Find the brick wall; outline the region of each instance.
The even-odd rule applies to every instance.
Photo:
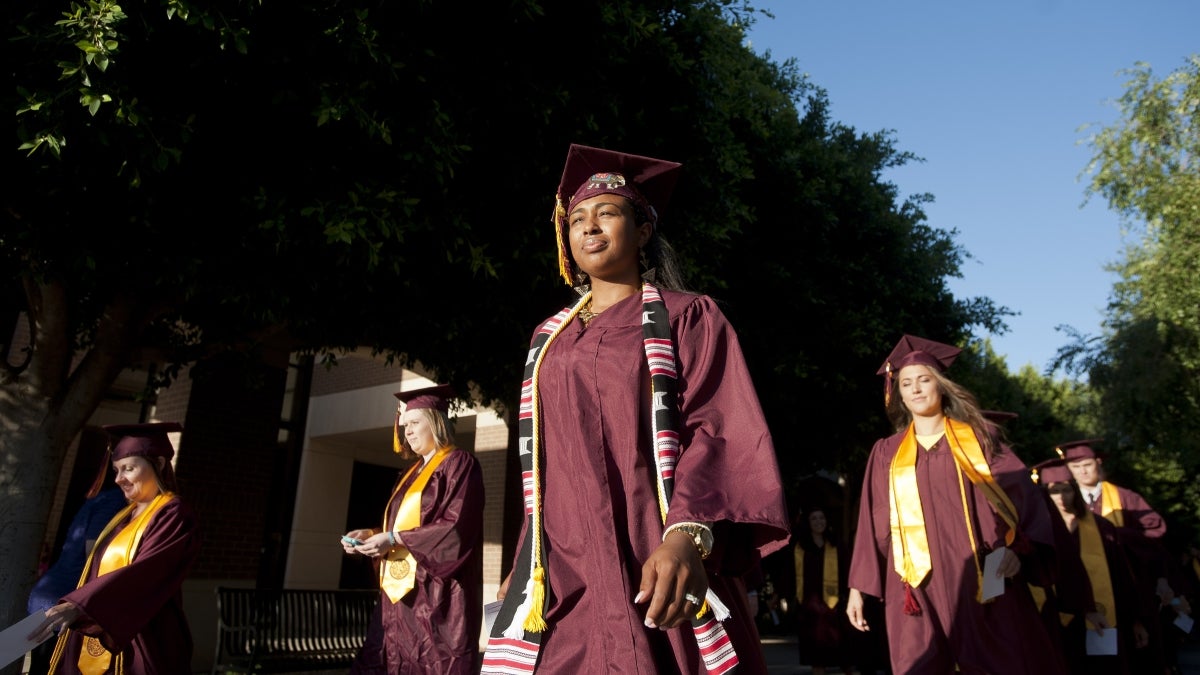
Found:
[[[190,395],[177,466],[181,493],[197,511],[203,538],[200,555],[191,573],[192,578],[253,579],[258,575],[267,523],[278,506],[268,500],[281,456],[277,441],[287,370],[268,366],[250,366],[244,361],[214,362],[191,370]]]

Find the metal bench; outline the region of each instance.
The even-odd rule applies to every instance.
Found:
[[[256,589],[217,587],[217,634],[212,674],[245,673],[282,673],[346,668],[350,665],[364,642],[368,626],[379,596],[379,590]]]

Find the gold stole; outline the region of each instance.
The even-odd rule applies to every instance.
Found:
[[[1101,515],[1118,527],[1123,527],[1123,510],[1118,491],[1116,486],[1106,481],[1101,483],[1101,496],[1102,502]]]
[[[837,604],[839,599],[838,591],[840,584],[838,574],[838,564],[836,548],[827,541],[824,545],[822,587],[825,604],[832,610]],[[798,599],[802,602],[805,596],[804,581],[804,567],[805,551],[802,546],[795,546],[794,563]]]
[[[1089,579],[1096,611],[1103,614],[1111,627],[1116,627],[1115,598],[1105,552],[1098,527],[1091,512],[1087,512],[1081,517],[1077,518],[1078,531],[1080,540],[1080,556]],[[1088,620],[1087,625],[1088,629],[1095,629],[1094,625]]]
[[[397,533],[420,526],[421,500],[422,491],[434,470],[448,453],[449,448],[441,448],[421,467],[414,463],[397,486],[388,502],[389,507],[400,488],[414,471],[421,470],[416,479],[404,494],[396,515],[393,531]],[[399,546],[387,553],[380,569],[380,586],[393,605],[402,598],[415,586],[416,561],[411,552],[404,546]],[[383,530],[388,532],[387,511],[385,507]]]
[[[918,586],[931,571],[931,559],[917,483],[915,466],[918,448],[915,437],[914,423],[910,423],[900,443],[890,469],[890,526],[895,570],[910,587]],[[963,513],[971,543],[978,578],[977,599],[982,590],[982,570],[978,557],[974,530],[967,505],[966,489],[961,479],[964,473],[974,485],[980,487],[991,506],[1009,527],[1005,535],[1006,545],[1011,545],[1015,538],[1018,521],[1016,508],[1007,494],[994,480],[982,449],[970,425],[944,417],[945,436],[958,469]]]
[[[175,497],[171,492],[161,492],[142,512],[115,535],[105,548],[99,563],[97,578],[127,565],[132,561],[144,532],[153,516]],[[96,637],[82,636],[81,652],[77,664],[83,675],[101,675],[107,671],[113,657],[112,653],[106,650]],[[135,504],[130,504],[119,512],[106,526],[96,540],[101,542],[134,510]],[[59,637],[49,671],[54,673],[64,651],[69,632],[67,628]],[[85,585],[95,552],[94,548],[89,554],[76,588]],[[118,654],[118,673],[123,671]]]

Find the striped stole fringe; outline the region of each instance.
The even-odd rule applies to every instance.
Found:
[[[546,347],[592,298],[590,292],[551,318],[536,333],[527,357],[521,394],[518,421],[519,445],[526,523],[526,535],[520,546],[509,589],[495,620],[484,654],[481,675],[515,675],[535,672],[543,633],[547,627],[543,616],[549,583],[542,546],[540,476],[539,458],[541,441],[539,431],[538,375]],[[652,420],[659,506],[664,525],[674,484],[674,471],[679,455],[676,358],[667,309],[658,290],[647,282],[643,287],[643,328],[644,346],[651,377],[653,410]],[[729,614],[710,589],[705,605],[691,623],[708,673],[733,674],[737,672],[738,660],[729,638],[720,622]]]

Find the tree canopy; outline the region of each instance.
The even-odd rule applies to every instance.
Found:
[[[33,343],[20,354],[0,335],[6,366],[0,385],[0,420],[10,432],[1,438],[0,511],[7,515],[0,551],[0,595],[15,599],[0,619],[17,617],[65,450],[120,369],[156,362],[179,365],[234,351],[252,358],[262,348],[324,354],[366,346],[405,364],[417,363],[483,402],[512,406],[519,388],[521,361],[534,325],[571,299],[557,278],[550,212],[566,149],[572,141],[681,161],[685,173],[664,218],[664,232],[683,258],[694,289],[714,295],[737,327],[773,428],[785,477],[824,467],[848,469],[861,462],[884,424],[875,368],[902,332],[961,343],[976,325],[998,330],[1007,311],[985,298],[954,298],[946,286],[965,256],[951,232],[928,224],[922,208],[932,195],[901,196],[883,177],[884,169],[920,159],[900,149],[890,131],[862,133],[831,120],[825,93],[789,62],[775,63],[744,46],[745,28],[762,15],[747,4],[726,0],[625,0],[475,4],[317,0],[254,3],[171,0],[127,4],[90,0],[61,9],[36,5],[8,14],[6,57],[13,83],[4,100],[16,118],[16,151],[9,153],[0,258],[6,271],[5,315],[27,315]]]
[[[1121,216],[1130,238],[1122,260],[1112,267],[1120,276],[1111,296],[1102,336],[1077,336],[1075,344],[1063,352],[1067,364],[1089,375],[1089,382],[1099,392],[1104,434],[1114,449],[1111,465],[1143,486],[1147,498],[1186,525],[1182,537],[1195,533],[1200,522],[1200,491],[1195,480],[1200,465],[1200,299],[1200,55],[1194,55],[1160,80],[1148,64],[1140,63],[1125,71],[1125,91],[1116,101],[1119,119],[1086,138],[1094,154],[1086,170],[1089,197],[1101,197]]]

